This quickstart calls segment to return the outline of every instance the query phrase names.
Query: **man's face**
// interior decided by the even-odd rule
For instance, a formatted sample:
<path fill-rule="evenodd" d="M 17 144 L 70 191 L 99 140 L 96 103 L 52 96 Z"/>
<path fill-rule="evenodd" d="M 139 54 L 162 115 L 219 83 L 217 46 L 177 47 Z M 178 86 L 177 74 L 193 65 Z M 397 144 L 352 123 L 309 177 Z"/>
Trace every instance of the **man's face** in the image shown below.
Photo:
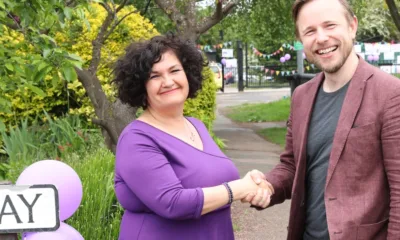
<path fill-rule="evenodd" d="M 331 73 L 337 72 L 343 65 L 352 51 L 353 47 L 353 39 L 355 39 L 357 28 L 357 20 L 354 16 L 350 21 L 347 17 L 345 9 L 338 0 L 314 0 L 304 5 L 301 9 L 298 16 L 297 23 L 299 37 L 304 46 L 304 51 L 309 61 L 313 63 L 324 72 Z"/>

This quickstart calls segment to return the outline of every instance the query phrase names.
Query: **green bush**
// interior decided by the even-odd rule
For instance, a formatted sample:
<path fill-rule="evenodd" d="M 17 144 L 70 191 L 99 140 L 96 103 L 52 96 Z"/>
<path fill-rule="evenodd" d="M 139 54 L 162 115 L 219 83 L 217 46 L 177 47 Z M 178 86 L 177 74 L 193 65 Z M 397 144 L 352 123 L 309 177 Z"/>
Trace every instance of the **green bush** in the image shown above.
<path fill-rule="evenodd" d="M 91 153 L 82 159 L 78 156 L 69 157 L 64 162 L 71 166 L 77 172 L 81 179 L 84 191 L 81 205 L 78 210 L 71 218 L 67 220 L 67 223 L 79 231 L 85 239 L 96 239 L 113 240 L 118 239 L 119 229 L 123 211 L 121 206 L 117 202 L 114 190 L 114 169 L 115 157 L 111 152 L 103 148 L 101 148 Z"/>
<path fill-rule="evenodd" d="M 94 110 L 81 83 L 76 79 L 72 81 L 66 81 L 62 75 L 55 72 L 63 70 L 63 65 L 44 75 L 40 81 L 33 84 L 43 90 L 43 94 L 39 94 L 31 89 L 18 84 L 11 84 L 20 82 L 19 79 L 4 83 L 8 85 L 0 87 L 0 101 L 5 102 L 11 107 L 7 112 L 0 109 L 0 129 L 3 127 L 1 123 L 17 125 L 20 119 L 28 119 L 32 122 L 35 118 L 44 119 L 43 109 L 55 117 L 68 113 L 91 118 L 94 114 Z M 102 56 L 97 74 L 105 93 L 111 100 L 114 95 L 114 90 L 110 84 L 112 67 L 116 60 L 123 52 L 125 47 L 131 42 L 149 38 L 158 34 L 152 23 L 138 13 L 133 13 L 123 20 L 105 42 L 101 52 Z M 105 9 L 94 2 L 85 13 L 90 29 L 84 21 L 77 19 L 67 22 L 64 29 L 54 29 L 49 34 L 62 49 L 78 56 L 83 60 L 83 67 L 87 68 L 92 57 L 92 42 L 96 37 L 107 14 Z M 33 75 L 32 62 L 42 61 L 41 52 L 37 52 L 28 45 L 22 33 L 10 29 L 2 25 L 0 29 L 0 43 L 10 50 L 18 53 L 21 62 L 25 63 L 26 68 L 20 71 L 31 71 L 29 75 Z M 124 8 L 118 13 L 119 17 L 135 10 L 134 6 L 130 5 Z M 18 78 L 18 75 L 9 74 L 10 79 Z"/>
<path fill-rule="evenodd" d="M 203 84 L 202 89 L 198 94 L 196 98 L 187 100 L 185 104 L 184 115 L 194 117 L 201 120 L 205 125 L 209 131 L 214 140 L 221 149 L 225 146 L 222 140 L 216 137 L 213 132 L 213 122 L 216 117 L 215 113 L 216 109 L 216 95 L 217 87 L 214 80 L 214 74 L 209 67 L 205 67 L 203 71 L 204 80 Z"/>

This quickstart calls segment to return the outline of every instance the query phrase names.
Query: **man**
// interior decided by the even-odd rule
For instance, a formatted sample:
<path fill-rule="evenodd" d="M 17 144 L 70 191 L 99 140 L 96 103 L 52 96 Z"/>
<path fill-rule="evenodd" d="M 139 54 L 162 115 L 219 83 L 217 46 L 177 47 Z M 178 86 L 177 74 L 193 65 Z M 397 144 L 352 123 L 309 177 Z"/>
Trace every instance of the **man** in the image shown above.
<path fill-rule="evenodd" d="M 293 94 L 292 99 L 291 111 L 287 126 L 286 147 L 278 165 L 264 177 L 272 186 L 274 191 L 269 206 L 280 203 L 287 199 L 292 199 L 288 231 L 288 239 L 342 239 L 346 240 L 357 239 L 379 240 L 384 239 L 400 239 L 400 80 L 370 65 L 358 56 L 353 49 L 353 44 L 356 34 L 358 22 L 346 0 L 296 0 L 293 6 L 293 16 L 296 26 L 296 36 L 303 44 L 307 59 L 323 71 L 313 79 L 298 87 Z M 254 205 L 259 205 L 258 195 L 252 199 L 246 199 Z M 253 178 L 262 177 L 255 172 Z"/>

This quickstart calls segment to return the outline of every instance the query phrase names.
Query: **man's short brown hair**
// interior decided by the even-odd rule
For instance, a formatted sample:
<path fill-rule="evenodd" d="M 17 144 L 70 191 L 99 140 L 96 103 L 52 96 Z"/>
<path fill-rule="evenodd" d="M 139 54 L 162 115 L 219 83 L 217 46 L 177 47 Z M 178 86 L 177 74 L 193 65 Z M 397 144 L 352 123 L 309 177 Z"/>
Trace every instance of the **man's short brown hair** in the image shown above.
<path fill-rule="evenodd" d="M 299 38 L 299 34 L 297 26 L 297 19 L 300 11 L 304 5 L 310 2 L 315 1 L 313 0 L 295 0 L 295 1 L 292 7 L 292 17 L 295 25 L 296 31 L 296 37 Z M 338 0 L 342 5 L 346 11 L 346 17 L 350 23 L 351 19 L 352 20 L 355 15 L 348 1 L 346 0 Z"/>

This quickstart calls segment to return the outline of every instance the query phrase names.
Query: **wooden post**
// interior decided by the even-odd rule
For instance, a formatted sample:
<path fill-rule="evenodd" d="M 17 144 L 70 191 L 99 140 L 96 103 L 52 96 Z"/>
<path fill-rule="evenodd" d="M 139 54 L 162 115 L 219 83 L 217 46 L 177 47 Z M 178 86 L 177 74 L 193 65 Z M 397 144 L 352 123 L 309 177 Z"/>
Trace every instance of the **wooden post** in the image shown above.
<path fill-rule="evenodd" d="M 0 240 L 18 240 L 18 235 L 16 233 L 4 234 L 5 233 L 1 234 L 0 232 Z M 11 185 L 12 183 L 13 182 L 7 181 L 0 181 L 0 185 Z"/>

